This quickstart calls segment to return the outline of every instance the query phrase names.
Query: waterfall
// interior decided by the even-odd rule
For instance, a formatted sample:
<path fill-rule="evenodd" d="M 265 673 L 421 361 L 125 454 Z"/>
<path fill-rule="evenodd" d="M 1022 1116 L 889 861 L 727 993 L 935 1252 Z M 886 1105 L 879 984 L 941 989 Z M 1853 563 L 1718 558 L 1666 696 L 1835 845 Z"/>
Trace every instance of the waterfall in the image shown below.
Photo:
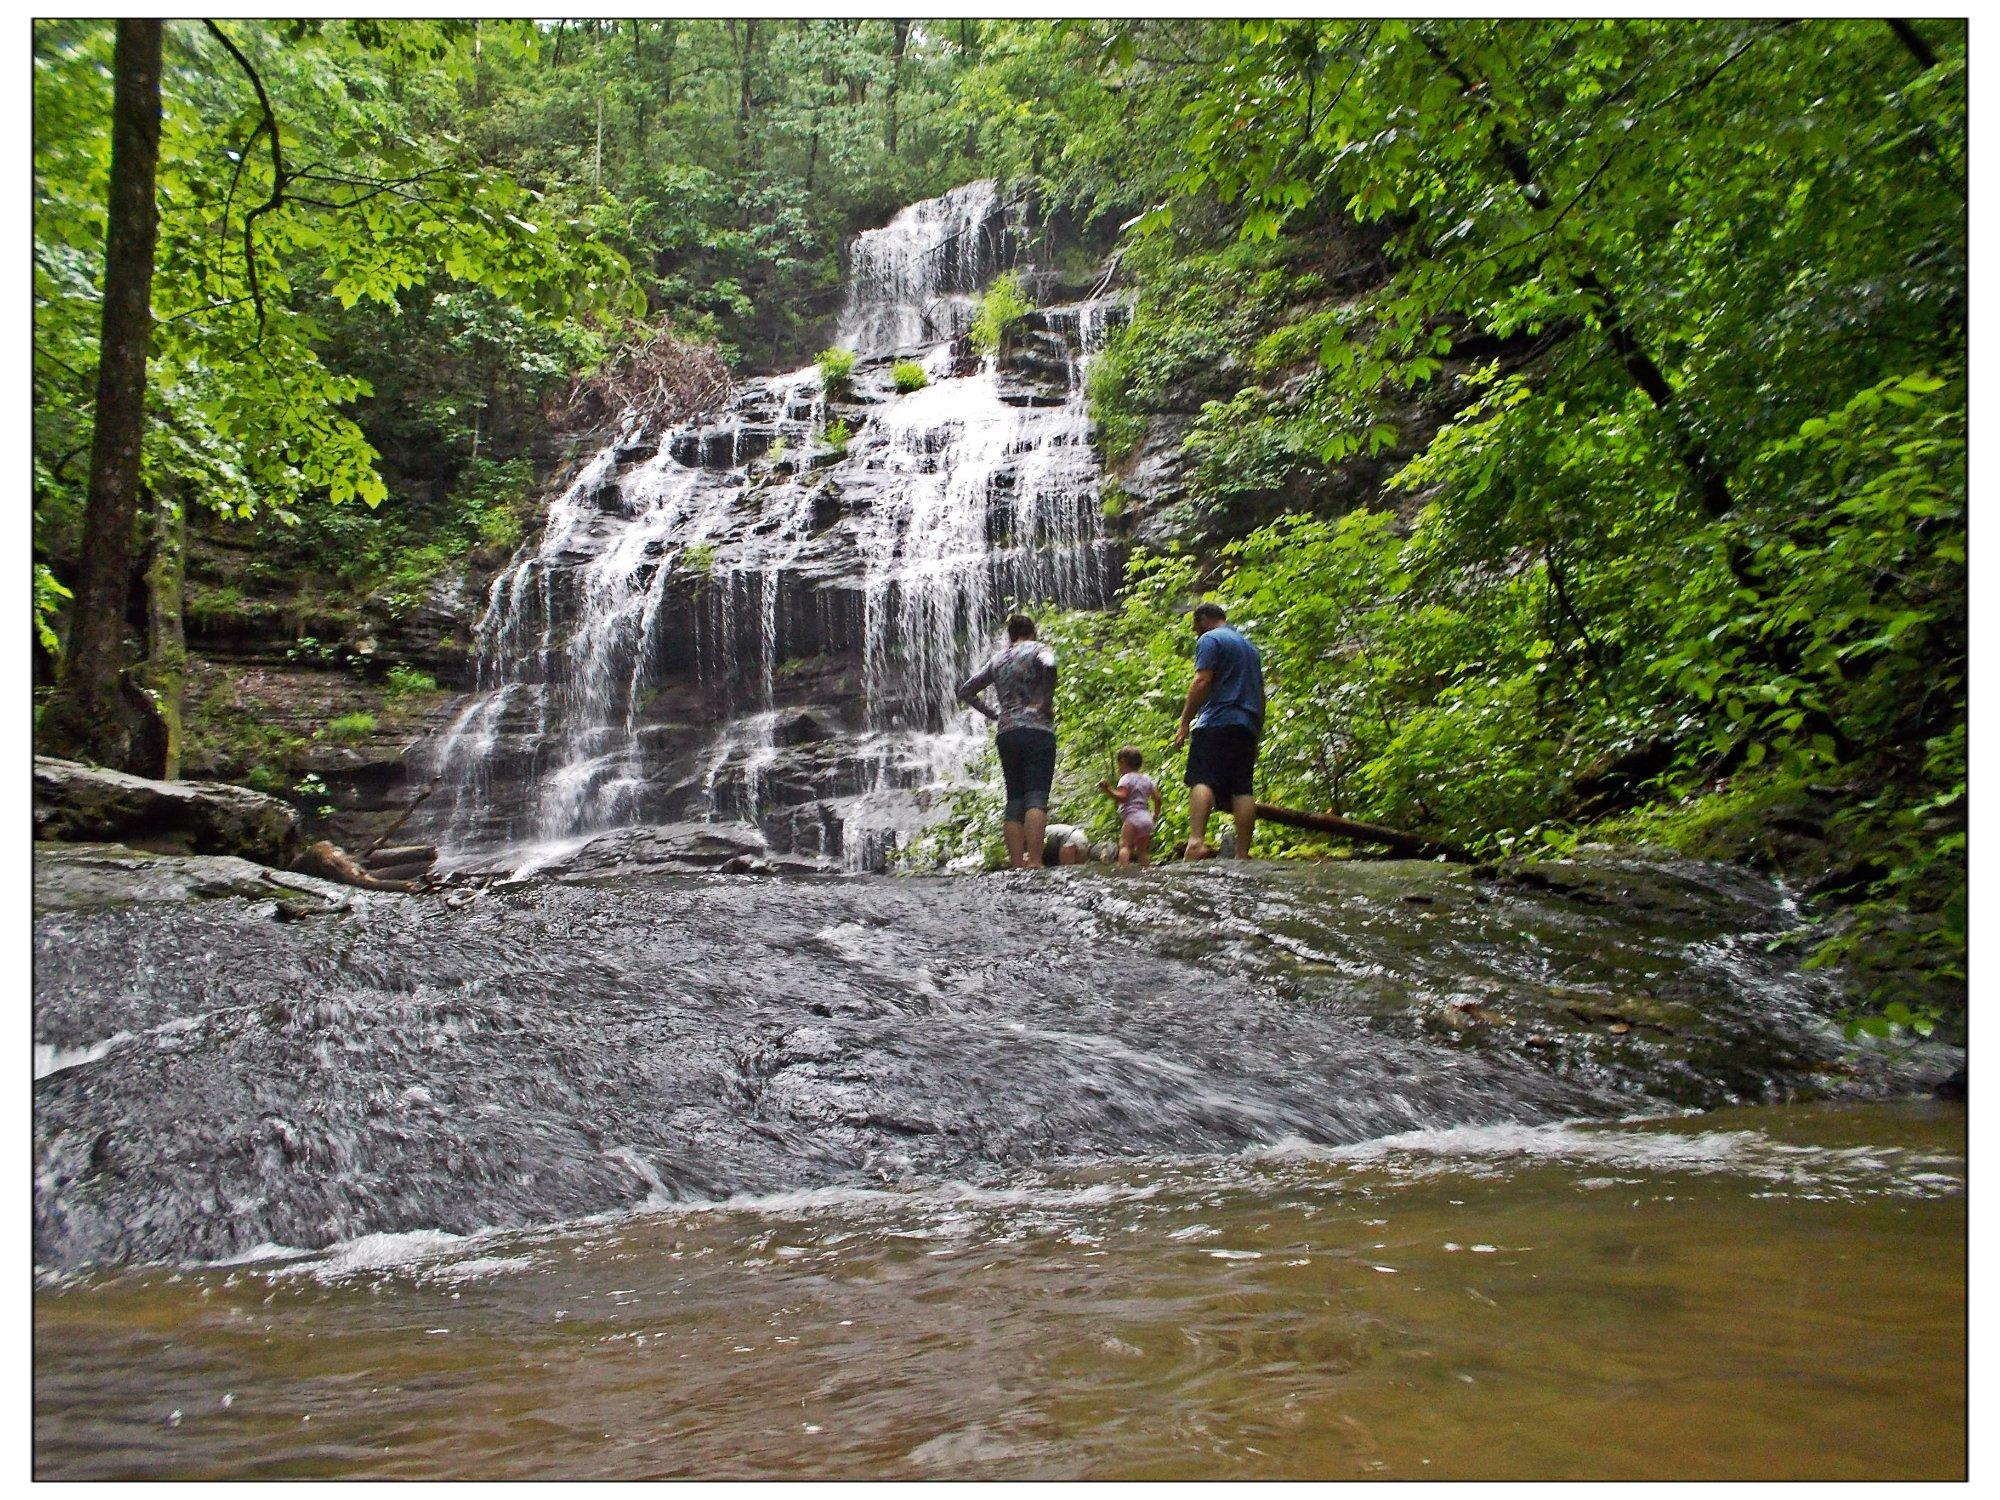
<path fill-rule="evenodd" d="M 746 825 L 770 851 L 878 869 L 979 749 L 984 724 L 954 702 L 955 684 L 988 649 L 1010 603 L 1102 604 L 1111 580 L 1083 382 L 1089 361 L 1121 307 L 1103 299 L 1033 313 L 1004 356 L 972 359 L 962 337 L 982 286 L 1023 254 L 1019 213 L 989 180 L 911 206 L 854 241 L 838 341 L 859 354 L 850 391 L 827 393 L 816 367 L 742 383 L 719 415 L 661 432 L 639 411 L 555 495 L 542 530 L 492 582 L 477 636 L 475 690 L 447 728 L 418 752 L 444 788 L 435 824 L 449 861 L 514 868 L 604 830 L 697 823 Z M 900 395 L 889 375 L 893 357 L 919 357 L 932 379 L 923 390 Z"/>
<path fill-rule="evenodd" d="M 969 328 L 976 293 L 1010 261 L 1019 239 L 997 181 L 985 180 L 962 185 L 941 196 L 906 206 L 888 225 L 858 234 L 849 255 L 848 285 L 836 342 L 842 347 L 863 351 L 900 350 L 951 339 Z"/>

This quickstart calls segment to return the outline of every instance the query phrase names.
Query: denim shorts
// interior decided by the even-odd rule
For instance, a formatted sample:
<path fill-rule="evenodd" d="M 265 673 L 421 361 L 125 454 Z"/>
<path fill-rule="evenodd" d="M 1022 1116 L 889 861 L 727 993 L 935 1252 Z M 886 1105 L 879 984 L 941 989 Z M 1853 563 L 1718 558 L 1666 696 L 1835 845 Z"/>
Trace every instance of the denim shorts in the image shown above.
<path fill-rule="evenodd" d="M 1057 753 L 1056 737 L 1051 731 L 1035 728 L 1014 728 L 1000 733 L 995 740 L 1006 789 L 1005 822 L 1022 822 L 1029 809 L 1047 810 Z"/>

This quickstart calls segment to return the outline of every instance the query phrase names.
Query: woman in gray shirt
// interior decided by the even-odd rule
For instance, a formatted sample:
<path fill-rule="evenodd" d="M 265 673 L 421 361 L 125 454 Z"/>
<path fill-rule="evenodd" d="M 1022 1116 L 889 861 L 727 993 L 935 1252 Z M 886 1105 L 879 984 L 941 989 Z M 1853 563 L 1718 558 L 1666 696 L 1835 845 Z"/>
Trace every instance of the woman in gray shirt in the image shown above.
<path fill-rule="evenodd" d="M 958 698 L 997 724 L 996 742 L 1006 787 L 1004 834 L 1011 868 L 1043 868 L 1047 807 L 1055 763 L 1054 700 L 1057 672 L 1054 649 L 1038 641 L 1035 621 L 1019 612 L 1007 619 L 1008 645 L 958 688 Z M 997 711 L 977 695 L 990 685 L 998 704 Z"/>

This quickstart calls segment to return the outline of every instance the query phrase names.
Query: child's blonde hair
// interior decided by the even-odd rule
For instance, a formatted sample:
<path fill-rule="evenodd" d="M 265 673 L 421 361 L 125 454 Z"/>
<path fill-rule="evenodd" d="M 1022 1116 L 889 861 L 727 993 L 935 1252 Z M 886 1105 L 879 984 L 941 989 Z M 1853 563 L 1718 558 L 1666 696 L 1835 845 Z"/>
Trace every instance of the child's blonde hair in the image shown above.
<path fill-rule="evenodd" d="M 1116 762 L 1121 769 L 1136 771 L 1143 768 L 1144 760 L 1142 751 L 1136 746 L 1127 745 L 1116 751 Z"/>

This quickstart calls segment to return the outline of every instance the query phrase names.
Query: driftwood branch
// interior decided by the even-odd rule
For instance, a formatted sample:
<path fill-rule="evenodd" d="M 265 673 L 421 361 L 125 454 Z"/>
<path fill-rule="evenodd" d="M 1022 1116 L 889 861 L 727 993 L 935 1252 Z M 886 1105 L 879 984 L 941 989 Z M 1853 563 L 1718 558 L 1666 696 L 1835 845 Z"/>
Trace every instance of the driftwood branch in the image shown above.
<path fill-rule="evenodd" d="M 1407 832 L 1345 818 L 1333 814 L 1301 811 L 1258 801 L 1255 805 L 1256 816 L 1261 820 L 1363 843 L 1384 845 L 1397 854 L 1421 858 L 1441 858 L 1455 862 L 1469 862 L 1470 856 L 1458 846 Z"/>
<path fill-rule="evenodd" d="M 364 859 L 380 850 L 387 840 L 398 831 L 422 803 L 435 792 L 441 781 L 433 779 L 409 804 L 398 816 L 361 854 Z"/>
<path fill-rule="evenodd" d="M 329 841 L 322 840 L 309 845 L 293 862 L 292 868 L 299 873 L 367 890 L 412 893 L 424 890 L 424 884 L 417 880 L 387 879 L 372 874 L 348 853 Z"/>

